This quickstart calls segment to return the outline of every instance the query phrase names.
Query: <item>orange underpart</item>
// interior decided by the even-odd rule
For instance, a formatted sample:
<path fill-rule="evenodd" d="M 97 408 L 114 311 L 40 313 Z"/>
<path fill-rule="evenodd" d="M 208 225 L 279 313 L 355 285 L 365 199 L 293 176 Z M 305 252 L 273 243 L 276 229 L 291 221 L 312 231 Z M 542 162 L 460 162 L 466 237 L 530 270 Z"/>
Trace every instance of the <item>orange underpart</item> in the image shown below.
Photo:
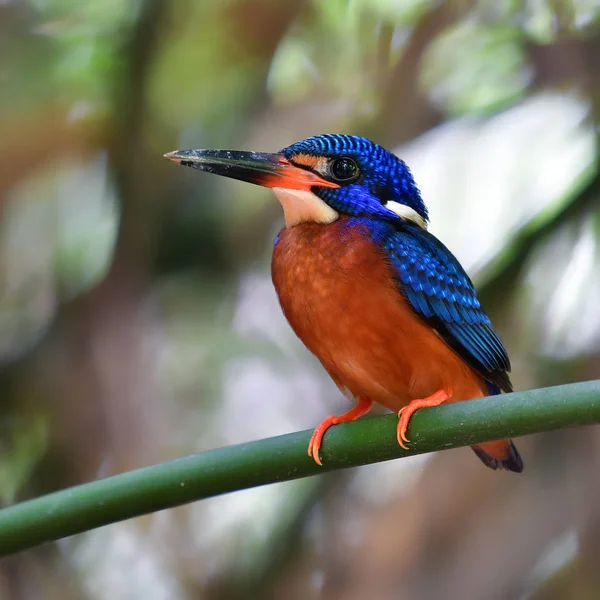
<path fill-rule="evenodd" d="M 308 448 L 308 456 L 312 457 L 319 466 L 323 465 L 319 457 L 319 452 L 323 437 L 328 428 L 336 424 L 353 421 L 368 413 L 373 403 L 370 399 L 361 397 L 355 407 L 343 414 L 338 416 L 329 416 L 320 423 L 313 433 L 310 440 Z"/>
<path fill-rule="evenodd" d="M 440 389 L 430 396 L 423 399 L 416 399 L 412 401 L 406 406 L 401 409 L 398 414 L 399 418 L 397 429 L 397 437 L 399 445 L 404 449 L 408 449 L 406 445 L 409 441 L 406 436 L 406 432 L 410 419 L 414 412 L 422 408 L 437 406 L 446 401 L 452 397 L 452 390 L 448 389 Z"/>

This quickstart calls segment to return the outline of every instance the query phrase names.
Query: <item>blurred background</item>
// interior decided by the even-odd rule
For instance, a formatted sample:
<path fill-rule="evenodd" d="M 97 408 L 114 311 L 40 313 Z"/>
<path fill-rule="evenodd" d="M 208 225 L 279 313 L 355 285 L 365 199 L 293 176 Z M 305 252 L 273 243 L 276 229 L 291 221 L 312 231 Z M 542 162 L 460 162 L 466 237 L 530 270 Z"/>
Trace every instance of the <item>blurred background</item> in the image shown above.
<path fill-rule="evenodd" d="M 274 151 L 315 133 L 342 132 L 365 135 L 398 153 L 410 165 L 432 213 L 431 230 L 450 247 L 473 276 L 485 305 L 511 353 L 516 390 L 600 377 L 600 187 L 598 138 L 600 133 L 600 5 L 597 0 L 307 0 L 134 1 L 0 0 L 0 500 L 4 505 L 56 489 L 206 449 L 313 427 L 328 414 L 345 411 L 349 405 L 284 322 L 269 278 L 272 241 L 283 221 L 280 209 L 270 191 L 176 167 L 161 156 L 177 148 L 214 147 Z M 0 561 L 1 599 L 361 599 L 595 599 L 600 597 L 600 429 L 586 427 L 518 440 L 527 470 L 520 476 L 486 470 L 468 448 L 411 458 L 225 496 L 107 527 Z"/>

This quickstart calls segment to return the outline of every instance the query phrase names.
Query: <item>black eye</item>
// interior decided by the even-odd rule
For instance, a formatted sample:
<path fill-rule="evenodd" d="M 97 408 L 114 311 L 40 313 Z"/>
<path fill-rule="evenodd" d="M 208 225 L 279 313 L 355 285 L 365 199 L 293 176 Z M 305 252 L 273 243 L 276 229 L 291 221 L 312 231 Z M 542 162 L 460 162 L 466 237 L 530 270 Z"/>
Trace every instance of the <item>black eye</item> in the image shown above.
<path fill-rule="evenodd" d="M 345 157 L 334 160 L 331 165 L 331 173 L 334 179 L 338 181 L 346 181 L 356 179 L 359 174 L 359 170 L 358 166 L 354 160 L 350 158 Z"/>

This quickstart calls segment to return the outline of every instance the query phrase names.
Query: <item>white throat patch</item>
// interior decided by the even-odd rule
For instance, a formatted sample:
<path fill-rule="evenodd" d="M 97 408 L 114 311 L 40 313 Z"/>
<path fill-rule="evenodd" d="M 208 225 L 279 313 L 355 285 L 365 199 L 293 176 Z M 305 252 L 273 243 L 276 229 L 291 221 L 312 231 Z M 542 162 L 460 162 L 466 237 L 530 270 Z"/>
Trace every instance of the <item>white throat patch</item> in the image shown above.
<path fill-rule="evenodd" d="M 395 213 L 402 218 L 409 220 L 413 222 L 423 229 L 427 229 L 427 222 L 413 209 L 403 204 L 396 202 L 392 201 L 388 201 L 385 205 L 388 209 Z"/>
<path fill-rule="evenodd" d="M 284 211 L 285 225 L 289 228 L 304 222 L 314 222 L 324 224 L 331 223 L 339 218 L 339 214 L 311 191 L 282 188 L 273 188 L 273 191 L 282 205 Z"/>

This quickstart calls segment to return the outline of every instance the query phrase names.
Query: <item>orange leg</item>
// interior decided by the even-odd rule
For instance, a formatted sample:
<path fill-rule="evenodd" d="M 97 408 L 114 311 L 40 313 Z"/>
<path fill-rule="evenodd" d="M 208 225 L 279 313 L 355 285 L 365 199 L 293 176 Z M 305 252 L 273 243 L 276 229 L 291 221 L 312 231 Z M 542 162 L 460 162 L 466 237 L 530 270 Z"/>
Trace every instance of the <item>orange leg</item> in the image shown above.
<path fill-rule="evenodd" d="M 368 413 L 372 405 L 372 400 L 361 397 L 355 407 L 343 414 L 338 416 L 329 416 L 320 423 L 313 433 L 310 440 L 308 448 L 308 456 L 312 457 L 320 467 L 322 464 L 319 455 L 319 451 L 323 437 L 328 428 L 336 424 L 353 421 Z"/>
<path fill-rule="evenodd" d="M 406 432 L 410 419 L 414 412 L 422 408 L 436 406 L 446 401 L 452 397 L 452 390 L 448 389 L 440 389 L 430 396 L 423 399 L 416 399 L 412 401 L 406 406 L 401 409 L 398 414 L 399 418 L 397 429 L 397 437 L 399 445 L 404 449 L 408 449 L 406 445 L 409 441 L 406 436 Z"/>

